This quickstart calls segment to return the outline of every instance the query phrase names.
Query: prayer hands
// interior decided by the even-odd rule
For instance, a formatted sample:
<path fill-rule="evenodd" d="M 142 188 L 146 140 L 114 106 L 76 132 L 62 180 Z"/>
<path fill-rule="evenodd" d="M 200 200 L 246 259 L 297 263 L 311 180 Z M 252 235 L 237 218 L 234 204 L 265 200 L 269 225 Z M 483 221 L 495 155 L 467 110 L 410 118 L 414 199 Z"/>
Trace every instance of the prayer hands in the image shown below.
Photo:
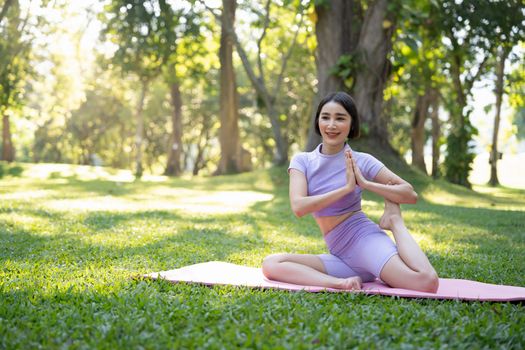
<path fill-rule="evenodd" d="M 363 176 L 358 166 L 354 157 L 352 157 L 351 152 L 349 152 L 350 154 L 351 159 L 357 185 L 358 185 L 363 189 L 365 189 L 368 184 L 368 180 Z"/>
<path fill-rule="evenodd" d="M 353 192 L 354 191 L 357 184 L 353 163 L 350 150 L 345 152 L 346 171 L 347 185 L 349 192 Z"/>
<path fill-rule="evenodd" d="M 355 185 L 359 185 L 363 189 L 367 186 L 368 182 L 362 174 L 359 168 L 356 163 L 355 158 L 353 158 L 351 151 L 346 151 L 345 154 L 346 167 L 347 181 L 351 193 L 355 189 Z"/>

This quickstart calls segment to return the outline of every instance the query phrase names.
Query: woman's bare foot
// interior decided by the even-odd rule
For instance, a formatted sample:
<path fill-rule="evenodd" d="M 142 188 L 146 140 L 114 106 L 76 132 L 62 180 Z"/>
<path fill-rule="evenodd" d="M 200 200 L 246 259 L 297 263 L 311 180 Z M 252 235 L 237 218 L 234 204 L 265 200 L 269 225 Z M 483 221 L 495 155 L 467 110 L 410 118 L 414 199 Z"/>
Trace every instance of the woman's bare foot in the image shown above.
<path fill-rule="evenodd" d="M 351 277 L 343 279 L 340 279 L 340 283 L 338 287 L 337 286 L 338 289 L 349 290 L 360 290 L 362 287 L 362 279 L 358 276 L 354 276 L 356 277 Z"/>
<path fill-rule="evenodd" d="M 385 198 L 385 205 L 384 212 L 379 222 L 379 226 L 383 229 L 392 230 L 394 220 L 398 220 L 402 218 L 400 207 L 398 203 L 395 203 Z"/>

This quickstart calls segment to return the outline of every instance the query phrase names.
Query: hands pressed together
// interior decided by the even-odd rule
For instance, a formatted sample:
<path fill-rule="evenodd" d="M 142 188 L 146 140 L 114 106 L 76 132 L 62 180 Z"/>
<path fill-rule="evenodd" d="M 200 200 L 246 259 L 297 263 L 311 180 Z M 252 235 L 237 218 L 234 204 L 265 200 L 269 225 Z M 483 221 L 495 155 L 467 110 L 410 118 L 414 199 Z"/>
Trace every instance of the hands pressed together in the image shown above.
<path fill-rule="evenodd" d="M 345 151 L 346 173 L 347 181 L 347 185 L 350 192 L 354 191 L 357 184 L 363 189 L 367 187 L 368 181 L 364 177 L 356 163 L 356 162 L 352 155 L 351 151 Z"/>

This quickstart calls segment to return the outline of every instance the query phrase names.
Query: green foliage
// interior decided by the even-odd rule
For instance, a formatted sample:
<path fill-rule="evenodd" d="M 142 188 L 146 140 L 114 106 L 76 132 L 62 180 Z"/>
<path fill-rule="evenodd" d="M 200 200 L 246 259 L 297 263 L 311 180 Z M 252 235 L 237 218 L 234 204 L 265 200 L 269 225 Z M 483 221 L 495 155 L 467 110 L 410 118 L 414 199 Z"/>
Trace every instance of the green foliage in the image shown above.
<path fill-rule="evenodd" d="M 474 146 L 471 144 L 472 136 L 477 133 L 476 129 L 471 126 L 473 125 L 467 125 L 454 131 L 450 132 L 447 138 L 447 155 L 444 162 L 445 172 L 445 177 L 453 183 L 469 187 L 471 186 L 468 180 L 469 173 L 472 169 L 472 165 L 475 155 L 473 151 Z"/>
<path fill-rule="evenodd" d="M 453 182 L 468 186 L 468 174 L 473 156 L 469 154 L 470 143 L 475 132 L 470 123 L 467 105 L 474 84 L 487 70 L 487 61 L 499 46 L 502 39 L 506 38 L 502 28 L 514 27 L 519 31 L 523 21 L 522 5 L 519 1 L 497 2 L 482 2 L 471 0 L 458 2 L 450 0 L 441 2 L 435 10 L 436 25 L 440 28 L 445 43 L 447 64 L 445 65 L 454 93 L 449 95 L 453 100 L 446 101 L 451 117 L 451 134 L 447 139 L 446 178 Z M 516 12 L 519 19 L 506 23 L 507 18 L 516 18 Z"/>
<path fill-rule="evenodd" d="M 143 79 L 147 80 L 157 76 L 166 65 L 172 65 L 182 60 L 177 60 L 175 55 L 178 43 L 185 40 L 186 51 L 196 52 L 202 48 L 196 39 L 200 38 L 200 25 L 206 25 L 198 21 L 198 13 L 187 9 L 192 8 L 188 1 L 175 7 L 165 0 L 140 1 L 136 0 L 114 0 L 105 6 L 105 12 L 101 13 L 101 19 L 106 26 L 103 32 L 103 39 L 111 41 L 118 46 L 112 60 L 122 67 L 123 72 L 133 72 Z"/>
<path fill-rule="evenodd" d="M 525 139 L 525 59 L 522 57 L 516 60 L 516 65 L 508 77 L 508 83 L 506 89 L 505 89 L 508 95 L 510 105 L 513 111 L 513 123 L 516 127 L 517 131 L 517 137 L 520 139 Z"/>
<path fill-rule="evenodd" d="M 282 251 L 317 254 L 325 252 L 323 238 L 311 217 L 296 219 L 288 205 L 286 168 L 278 168 L 235 176 L 131 182 L 119 178 L 110 170 L 56 165 L 46 170 L 42 165 L 29 166 L 25 178 L 5 178 L 0 186 L 0 205 L 0 259 L 0 348 L 39 348 L 58 349 L 66 346 L 95 349 L 166 348 L 271 348 L 298 349 L 343 348 L 521 348 L 525 345 L 523 305 L 514 303 L 465 302 L 373 296 L 350 293 L 297 293 L 223 286 L 211 287 L 132 279 L 138 275 L 211 260 L 220 260 L 250 266 L 260 266 L 265 255 Z M 525 267 L 521 262 L 525 251 L 523 214 L 525 194 L 522 190 L 482 188 L 492 193 L 481 194 L 440 181 L 433 181 L 404 169 L 399 174 L 415 185 L 421 197 L 418 205 L 402 207 L 411 232 L 441 276 L 447 278 L 465 278 L 490 283 L 525 286 Z M 240 190 L 245 199 L 255 194 L 271 196 L 271 200 L 256 200 L 241 207 L 239 211 L 221 212 L 232 208 L 222 202 L 206 202 L 222 194 L 225 201 L 233 201 Z M 366 194 L 365 211 L 375 221 L 381 216 L 383 205 L 379 198 Z M 188 212 L 188 198 L 203 207 Z"/>
<path fill-rule="evenodd" d="M 162 66 L 167 60 L 175 48 L 176 38 L 172 23 L 174 18 L 171 7 L 167 6 L 168 12 L 162 11 L 160 4 L 165 4 L 165 1 L 156 2 L 156 1 L 115 0 L 107 4 L 101 19 L 107 26 L 103 33 L 104 39 L 108 38 L 119 47 L 113 57 L 113 61 L 119 64 L 124 72 L 133 72 L 143 79 L 147 80 L 159 75 Z"/>
<path fill-rule="evenodd" d="M 32 38 L 27 32 L 25 27 L 27 19 L 23 18 L 18 1 L 15 1 L 7 11 L 6 17 L 0 24 L 0 116 L 7 110 L 19 108 L 23 99 L 25 80 L 32 71 L 32 68 L 29 62 L 32 45 Z"/>
<path fill-rule="evenodd" d="M 166 132 L 171 129 L 170 120 L 173 109 L 169 101 L 169 92 L 164 82 L 159 80 L 155 82 L 150 89 L 150 96 L 144 109 L 145 123 L 144 133 L 145 145 L 144 160 L 145 166 L 149 168 L 150 172 L 154 172 L 155 166 L 159 166 L 159 159 L 165 160 L 160 163 L 165 163 L 166 153 L 167 146 L 169 142 L 169 132 Z M 161 173 L 161 169 L 157 169 L 157 172 Z"/>
<path fill-rule="evenodd" d="M 314 38 L 312 24 L 307 17 L 307 9 L 303 1 L 296 1 L 286 4 L 270 3 L 269 14 L 262 3 L 250 3 L 244 11 L 250 11 L 244 16 L 237 14 L 240 24 L 247 22 L 254 35 L 248 38 L 255 42 L 262 38 L 260 42 L 260 52 L 249 41 L 243 40 L 243 46 L 247 52 L 252 68 L 260 74 L 257 79 L 264 82 L 277 115 L 286 116 L 278 120 L 285 143 L 293 149 L 302 148 L 308 132 L 312 110 L 312 104 L 315 94 L 315 70 L 314 47 L 311 42 Z M 245 72 L 240 70 L 236 72 L 241 101 L 241 135 L 243 146 L 251 152 L 256 167 L 271 164 L 274 159 L 276 143 L 263 97 L 255 92 Z"/>
<path fill-rule="evenodd" d="M 20 165 L 11 165 L 8 170 L 7 173 L 9 175 L 15 177 L 20 177 L 22 174 L 24 170 Z"/>
<path fill-rule="evenodd" d="M 70 145 L 77 164 L 93 165 L 93 157 L 98 155 L 108 166 L 125 168 L 130 165 L 126 162 L 127 157 L 123 150 L 131 147 L 134 123 L 129 122 L 132 118 L 132 114 L 126 102 L 112 89 L 97 85 L 87 91 L 85 100 L 76 110 L 72 111 L 71 115 L 66 124 L 66 131 L 71 140 Z"/>
<path fill-rule="evenodd" d="M 329 7 L 330 5 L 330 1 L 328 0 L 313 0 L 313 2 L 314 6 L 321 7 Z"/>
<path fill-rule="evenodd" d="M 185 81 L 182 90 L 192 92 L 184 95 L 185 106 L 188 106 L 184 114 L 187 118 L 183 118 L 183 143 L 185 158 L 185 165 L 193 164 L 192 173 L 199 174 L 210 175 L 216 170 L 220 155 L 218 140 L 218 134 L 220 125 L 219 118 L 220 111 L 218 81 L 220 73 L 218 67 L 213 67 L 201 74 L 197 75 L 195 79 Z M 253 127 L 253 121 L 241 113 L 241 123 L 245 122 L 249 127 Z M 202 153 L 202 159 L 198 159 L 199 149 Z M 241 135 L 241 139 L 245 139 L 245 135 Z M 241 101 L 241 105 L 244 105 L 245 101 Z M 241 134 L 244 129 L 241 126 Z"/>
<path fill-rule="evenodd" d="M 131 112 L 136 104 L 138 76 L 151 81 L 151 93 L 145 100 L 145 166 L 155 173 L 167 162 L 165 154 L 170 128 L 169 90 L 164 84 L 175 81 L 181 84 L 183 104 L 183 146 L 186 164 L 192 165 L 199 147 L 205 151 L 199 168 L 205 175 L 212 172 L 220 155 L 217 144 L 219 83 L 217 54 L 219 26 L 212 14 L 196 1 L 130 0 L 108 1 L 99 17 L 105 27 L 102 38 L 108 46 L 94 48 L 98 53 L 110 56 L 115 48 L 113 59 L 95 68 L 85 65 L 88 75 L 79 79 L 68 71 L 69 62 L 61 51 L 45 52 L 40 46 L 37 53 L 19 32 L 22 16 L 14 6 L 9 13 L 10 20 L 1 22 L 0 66 L 10 68 L 2 71 L 9 81 L 1 84 L 0 109 L 8 105 L 13 120 L 20 121 L 22 116 L 33 122 L 32 128 L 24 128 L 26 124 L 18 123 L 13 130 L 18 154 L 35 161 L 88 163 L 92 154 L 100 155 L 104 163 L 116 167 L 131 167 L 135 121 Z M 522 4 L 518 0 L 481 2 L 470 0 L 459 1 L 409 0 L 389 2 L 389 8 L 395 15 L 396 34 L 391 57 L 392 75 L 385 96 L 385 119 L 392 136 L 391 142 L 403 153 L 410 148 L 410 122 L 417 98 L 428 84 L 440 90 L 446 112 L 453 116 L 442 128 L 450 134 L 447 154 L 459 157 L 446 160 L 449 178 L 464 184 L 472 158 L 470 144 L 473 134 L 467 114 L 470 95 L 469 87 L 484 54 L 493 55 L 490 47 L 523 41 L 523 18 Z M 289 155 L 303 148 L 308 131 L 315 93 L 315 18 L 312 6 L 330 6 L 330 1 L 320 0 L 312 1 L 286 0 L 270 3 L 270 16 L 265 36 L 261 43 L 263 80 L 273 95 L 282 133 L 290 146 Z M 271 163 L 275 145 L 270 124 L 260 97 L 256 94 L 235 55 L 241 108 L 240 123 L 241 143 L 251 154 L 255 167 L 263 167 Z M 241 1 L 237 16 L 238 34 L 257 72 L 257 40 L 266 23 L 265 1 Z M 510 79 L 506 92 L 516 113 L 515 123 L 520 136 L 522 132 L 522 90 L 517 80 Z M 333 73 L 343 78 L 348 88 L 352 89 L 354 72 L 360 68 L 352 54 L 341 57 Z M 301 10 L 306 14 L 283 75 L 281 89 L 275 90 L 284 56 L 292 42 Z M 453 80 L 453 62 L 458 62 L 457 67 L 465 98 L 460 111 Z M 62 30 L 57 19 L 57 26 L 42 29 L 42 38 Z M 56 14 L 66 16 L 66 2 L 57 1 Z M 45 76 L 37 77 L 30 70 L 35 67 L 44 67 Z M 20 55 L 14 59 L 9 54 L 19 49 Z M 354 1 L 366 9 L 366 1 Z M 25 138 L 15 132 L 24 129 Z M 26 28 L 36 28 L 31 20 Z M 456 131 L 464 123 L 467 130 Z M 367 134 L 366 124 L 362 131 Z"/>
<path fill-rule="evenodd" d="M 524 140 L 525 138 L 525 106 L 522 106 L 515 111 L 514 118 L 513 122 L 517 129 L 517 136 L 520 140 Z"/>
<path fill-rule="evenodd" d="M 341 78 L 346 87 L 350 92 L 353 88 L 355 83 L 354 77 L 357 70 L 361 68 L 362 64 L 359 62 L 358 57 L 354 54 L 346 54 L 341 56 L 340 57 L 336 64 L 329 72 L 331 74 Z"/>
<path fill-rule="evenodd" d="M 0 162 L 0 179 L 7 175 L 8 176 L 16 177 L 20 177 L 22 174 L 24 170 L 22 166 L 10 163 L 4 162 Z"/>
<path fill-rule="evenodd" d="M 384 113 L 389 118 L 388 128 L 391 144 L 404 155 L 411 147 L 411 130 L 418 97 L 423 96 L 432 89 L 439 90 L 443 88 L 446 82 L 446 77 L 443 73 L 444 59 L 444 52 L 443 45 L 440 41 L 439 29 L 433 21 L 433 8 L 429 1 L 399 1 L 391 4 L 392 8 L 397 17 L 397 29 L 394 36 L 391 59 L 392 63 L 392 78 L 384 93 L 385 109 Z"/>

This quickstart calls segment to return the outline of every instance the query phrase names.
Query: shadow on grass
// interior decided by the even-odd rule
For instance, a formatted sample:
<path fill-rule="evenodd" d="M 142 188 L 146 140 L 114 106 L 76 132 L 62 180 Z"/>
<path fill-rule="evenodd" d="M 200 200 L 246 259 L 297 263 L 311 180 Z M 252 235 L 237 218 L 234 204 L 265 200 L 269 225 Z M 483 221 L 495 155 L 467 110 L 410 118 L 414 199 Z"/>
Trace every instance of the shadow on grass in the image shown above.
<path fill-rule="evenodd" d="M 189 264 L 212 260 L 226 260 L 233 254 L 252 251 L 262 247 L 268 227 L 283 231 L 285 235 L 291 233 L 323 241 L 319 230 L 311 218 L 296 219 L 289 206 L 286 169 L 279 167 L 269 170 L 265 175 L 273 187 L 274 200 L 267 202 L 258 202 L 252 205 L 246 214 L 212 215 L 187 215 L 179 211 L 154 210 L 131 212 L 90 212 L 82 214 L 72 214 L 41 209 L 25 208 L 16 209 L 18 214 L 40 217 L 49 221 L 51 233 L 33 233 L 21 226 L 0 220 L 0 245 L 11 247 L 0 255 L 0 260 L 53 263 L 58 259 L 66 262 L 77 261 L 98 261 L 145 272 L 174 268 Z M 431 216 L 430 228 L 435 230 L 422 233 L 436 242 L 448 241 L 469 244 L 472 253 L 492 253 L 498 250 L 506 253 L 520 251 L 525 240 L 523 212 L 433 204 L 422 200 L 415 206 L 407 207 L 407 212 L 416 213 L 415 217 L 410 219 L 415 224 L 424 225 Z M 175 179 L 159 184 L 163 186 L 177 186 L 194 189 L 226 188 L 261 191 L 262 187 L 255 183 L 253 174 L 200 179 L 196 181 Z M 104 194 L 116 184 L 111 181 L 83 181 L 68 178 L 68 188 L 57 184 L 41 184 L 58 188 L 67 194 L 69 189 L 78 188 L 87 192 L 97 191 Z M 162 223 L 151 228 L 140 223 L 139 229 L 163 231 L 158 235 L 152 235 L 140 242 L 135 236 L 142 233 L 131 232 L 125 225 L 148 220 Z M 114 196 L 122 196 L 131 193 L 139 193 L 160 183 L 143 183 L 124 184 Z M 454 233 L 446 230 L 447 225 L 471 228 L 465 232 Z M 90 240 L 90 235 L 108 235 L 107 242 Z M 249 233 L 245 235 L 234 228 L 237 223 L 245 224 Z M 0 212 L 9 213 L 14 209 L 3 207 Z M 380 197 L 371 196 L 371 200 L 380 203 Z M 124 242 L 120 245 L 115 243 L 120 238 Z M 65 227 L 69 233 L 58 232 Z M 491 198 L 487 193 L 480 196 Z M 165 231 L 173 228 L 172 234 Z"/>
<path fill-rule="evenodd" d="M 75 223 L 75 217 L 65 219 L 58 214 L 27 209 L 28 214 L 43 216 L 51 221 L 62 220 L 56 227 L 52 226 L 45 232 L 35 228 L 37 233 L 6 220 L 0 220 L 0 246 L 5 247 L 0 254 L 0 261 L 23 262 L 34 266 L 51 265 L 67 265 L 88 264 L 94 262 L 142 270 L 141 272 L 150 272 L 160 269 L 172 269 L 184 265 L 213 260 L 225 260 L 230 254 L 253 250 L 263 242 L 263 238 L 255 220 L 249 220 L 245 224 L 249 233 L 237 232 L 232 233 L 232 216 L 219 216 L 202 218 L 185 216 L 170 212 L 154 211 L 131 213 L 93 213 Z M 138 226 L 139 232 L 126 227 L 127 223 L 136 223 L 139 220 L 162 220 L 163 228 L 159 234 L 143 231 L 150 230 L 147 226 Z M 67 233 L 56 232 L 67 226 Z M 96 235 L 103 235 L 100 240 L 90 238 Z M 173 233 L 166 232 L 172 227 Z"/>
<path fill-rule="evenodd" d="M 83 180 L 77 175 L 59 177 L 53 180 L 65 180 L 65 182 L 55 183 L 52 181 L 37 184 L 38 188 L 49 190 L 59 190 L 66 193 L 70 190 L 78 192 L 95 193 L 102 195 L 111 195 L 116 197 L 142 193 L 160 186 L 206 191 L 224 191 L 228 190 L 243 191 L 255 191 L 267 193 L 271 193 L 274 189 L 268 187 L 265 182 L 278 184 L 284 181 L 274 174 L 276 174 L 283 169 L 279 168 L 279 170 L 269 170 L 270 175 L 265 171 L 260 171 L 240 174 L 235 176 L 226 175 L 222 176 L 186 178 L 168 178 L 163 181 L 146 181 L 140 180 L 132 182 L 126 182 L 98 179 Z"/>

